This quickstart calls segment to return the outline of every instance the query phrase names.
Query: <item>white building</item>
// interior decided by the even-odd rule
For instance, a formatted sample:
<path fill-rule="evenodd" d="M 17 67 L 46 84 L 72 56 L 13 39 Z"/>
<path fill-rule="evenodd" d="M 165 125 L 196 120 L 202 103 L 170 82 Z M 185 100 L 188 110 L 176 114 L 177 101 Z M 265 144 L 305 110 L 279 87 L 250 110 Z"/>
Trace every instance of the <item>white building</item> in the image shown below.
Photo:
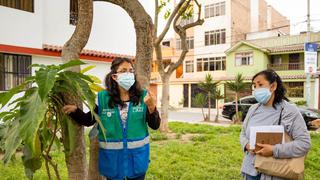
<path fill-rule="evenodd" d="M 0 36 L 0 91 L 7 90 L 22 82 L 25 77 L 31 74 L 34 70 L 28 70 L 27 67 L 31 64 L 56 64 L 61 63 L 61 49 L 64 44 L 71 36 L 75 28 L 77 9 L 77 0 L 21 0 L 19 1 L 0 1 L 0 17 L 1 21 Z M 126 12 L 115 6 L 107 3 L 98 2 L 94 4 L 94 15 L 93 26 L 89 41 L 81 55 L 80 58 L 90 65 L 97 65 L 89 73 L 98 77 L 103 81 L 106 74 L 109 70 L 113 58 L 123 56 L 133 58 L 133 56 L 104 52 L 106 51 L 120 53 L 128 53 L 133 55 L 135 50 L 135 37 L 133 24 Z M 125 28 L 124 32 L 133 31 L 126 36 L 120 33 L 114 33 L 113 27 L 120 30 Z M 113 16 L 119 17 L 120 21 L 110 26 L 106 22 L 114 21 Z"/>

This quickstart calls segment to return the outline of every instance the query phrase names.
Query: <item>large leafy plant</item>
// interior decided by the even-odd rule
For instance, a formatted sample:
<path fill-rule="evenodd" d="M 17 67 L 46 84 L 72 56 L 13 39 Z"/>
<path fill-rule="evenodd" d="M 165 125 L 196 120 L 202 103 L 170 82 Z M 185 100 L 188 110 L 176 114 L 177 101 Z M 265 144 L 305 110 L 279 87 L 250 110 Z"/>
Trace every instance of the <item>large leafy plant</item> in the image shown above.
<path fill-rule="evenodd" d="M 18 86 L 6 92 L 0 93 L 0 109 L 6 106 L 8 110 L 0 113 L 1 131 L 2 136 L 0 144 L 3 144 L 5 153 L 3 159 L 6 164 L 13 157 L 18 147 L 22 147 L 23 154 L 22 158 L 26 174 L 29 179 L 32 179 L 34 172 L 42 166 L 44 160 L 48 175 L 51 180 L 50 173 L 50 166 L 54 169 L 56 178 L 60 179 L 57 167 L 50 155 L 53 147 L 59 151 L 62 144 L 64 152 L 68 154 L 72 152 L 75 147 L 75 131 L 73 123 L 61 110 L 64 105 L 63 94 L 67 93 L 68 95 L 78 97 L 93 113 L 95 106 L 95 100 L 96 96 L 94 91 L 100 91 L 102 88 L 97 84 L 101 83 L 99 79 L 93 76 L 85 75 L 85 72 L 93 68 L 92 66 L 88 66 L 79 73 L 66 70 L 73 66 L 86 64 L 79 60 L 72 60 L 67 63 L 59 65 L 46 65 L 33 64 L 32 67 L 36 68 L 35 75 L 27 78 L 25 82 Z M 92 114 L 98 119 L 97 113 Z"/>

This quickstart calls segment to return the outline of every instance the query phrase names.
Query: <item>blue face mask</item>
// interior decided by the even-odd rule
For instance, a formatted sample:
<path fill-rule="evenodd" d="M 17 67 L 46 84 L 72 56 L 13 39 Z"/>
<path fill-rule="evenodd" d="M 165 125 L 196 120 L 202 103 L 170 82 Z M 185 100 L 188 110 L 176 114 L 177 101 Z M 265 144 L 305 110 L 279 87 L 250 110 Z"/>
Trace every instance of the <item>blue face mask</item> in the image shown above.
<path fill-rule="evenodd" d="M 130 73 L 128 72 L 126 73 L 121 73 L 117 75 L 117 79 L 118 85 L 122 87 L 123 88 L 128 91 L 132 86 L 135 82 L 135 78 L 134 73 Z"/>
<path fill-rule="evenodd" d="M 269 89 L 267 88 L 258 88 L 254 90 L 253 94 L 255 98 L 259 103 L 266 104 L 269 100 L 271 96 L 271 93 Z"/>

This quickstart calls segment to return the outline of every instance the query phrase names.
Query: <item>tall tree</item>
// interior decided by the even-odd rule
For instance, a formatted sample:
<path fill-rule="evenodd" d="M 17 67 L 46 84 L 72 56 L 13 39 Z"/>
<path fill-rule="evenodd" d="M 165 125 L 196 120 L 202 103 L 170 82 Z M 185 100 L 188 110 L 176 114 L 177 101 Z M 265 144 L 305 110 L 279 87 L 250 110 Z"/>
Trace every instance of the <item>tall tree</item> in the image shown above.
<path fill-rule="evenodd" d="M 182 64 L 188 52 L 188 49 L 186 37 L 186 31 L 191 28 L 200 25 L 202 25 L 204 21 L 201 17 L 201 6 L 197 0 L 180 0 L 178 4 L 175 7 L 172 12 L 167 13 L 168 19 L 164 28 L 162 32 L 158 35 L 158 19 L 161 8 L 164 6 L 163 1 L 159 4 L 159 0 L 155 0 L 155 4 L 154 35 L 154 45 L 156 56 L 157 64 L 162 83 L 162 88 L 161 111 L 161 117 L 162 121 L 161 124 L 160 131 L 164 132 L 168 132 L 169 128 L 168 127 L 168 120 L 169 98 L 169 81 L 170 77 L 175 70 Z M 165 71 L 164 64 L 162 54 L 161 43 L 167 33 L 169 29 L 172 24 L 175 32 L 180 36 L 181 42 L 182 51 L 177 62 L 173 62 L 169 65 Z M 192 1 L 198 8 L 198 17 L 196 21 L 185 25 L 181 25 L 180 22 L 183 18 L 190 18 L 193 13 L 193 6 L 191 3 Z"/>
<path fill-rule="evenodd" d="M 244 82 L 244 76 L 243 78 L 242 74 L 237 74 L 234 81 L 233 81 L 226 82 L 227 89 L 228 88 L 235 93 L 235 97 L 236 111 L 235 118 L 233 118 L 234 123 L 240 123 L 241 120 L 239 114 L 238 105 L 239 97 L 239 93 L 245 90 L 246 86 L 246 84 Z"/>
<path fill-rule="evenodd" d="M 78 0 L 78 18 L 75 30 L 71 37 L 64 45 L 62 51 L 62 60 L 64 63 L 75 59 L 79 59 L 81 51 L 85 46 L 90 36 L 93 18 L 93 0 Z M 68 130 L 73 132 L 71 133 L 75 133 L 76 143 L 75 149 L 70 153 L 66 153 L 65 157 L 68 170 L 68 178 L 77 180 L 82 179 L 86 179 L 87 175 L 86 148 L 84 138 L 84 130 L 83 126 L 79 125 L 73 121 L 73 123 L 68 124 Z M 76 104 L 80 108 L 82 108 L 82 103 L 75 96 L 71 96 L 68 94 L 64 94 L 63 97 L 65 104 Z M 80 72 L 80 66 L 76 66 L 69 69 L 71 71 Z M 65 134 L 62 136 L 66 136 L 69 134 Z M 64 138 L 62 139 L 66 140 L 69 138 Z"/>
<path fill-rule="evenodd" d="M 120 7 L 125 10 L 133 21 L 136 34 L 136 46 L 135 67 L 137 74 L 137 78 L 140 83 L 142 87 L 146 87 L 149 85 L 150 75 L 150 63 L 152 59 L 153 55 L 153 36 L 154 26 L 151 18 L 144 8 L 138 0 L 92 0 L 95 1 L 101 1 L 111 3 Z M 90 150 L 89 179 L 92 180 L 98 180 L 103 179 L 99 176 L 98 167 L 98 138 L 90 138 L 91 141 Z"/>

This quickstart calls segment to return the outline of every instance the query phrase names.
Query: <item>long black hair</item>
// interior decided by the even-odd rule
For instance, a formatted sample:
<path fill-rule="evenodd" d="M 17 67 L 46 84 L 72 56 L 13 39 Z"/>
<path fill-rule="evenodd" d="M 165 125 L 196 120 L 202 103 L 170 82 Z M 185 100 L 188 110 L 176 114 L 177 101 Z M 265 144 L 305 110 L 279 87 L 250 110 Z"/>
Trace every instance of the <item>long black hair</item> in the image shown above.
<path fill-rule="evenodd" d="M 118 69 L 121 64 L 125 62 L 130 63 L 133 68 L 134 66 L 131 60 L 127 58 L 123 58 L 117 57 L 112 61 L 111 70 L 107 75 L 105 79 L 105 85 L 107 89 L 108 94 L 110 98 L 108 104 L 110 108 L 112 108 L 117 105 L 119 105 L 122 107 L 126 104 L 121 100 L 120 93 L 118 84 L 112 77 L 112 75 L 116 74 Z M 130 101 L 135 105 L 138 105 L 140 100 L 141 94 L 141 88 L 139 84 L 135 78 L 135 82 L 133 85 L 129 90 Z"/>
<path fill-rule="evenodd" d="M 284 86 L 282 81 L 280 77 L 274 70 L 268 69 L 260 72 L 253 76 L 252 81 L 253 83 L 253 81 L 257 76 L 262 75 L 264 76 L 267 81 L 271 84 L 274 82 L 278 83 L 277 84 L 277 87 L 274 93 L 275 95 L 273 103 L 273 107 L 275 108 L 275 105 L 282 102 L 282 100 L 290 101 L 289 100 L 285 95 L 286 93 L 286 89 Z"/>

